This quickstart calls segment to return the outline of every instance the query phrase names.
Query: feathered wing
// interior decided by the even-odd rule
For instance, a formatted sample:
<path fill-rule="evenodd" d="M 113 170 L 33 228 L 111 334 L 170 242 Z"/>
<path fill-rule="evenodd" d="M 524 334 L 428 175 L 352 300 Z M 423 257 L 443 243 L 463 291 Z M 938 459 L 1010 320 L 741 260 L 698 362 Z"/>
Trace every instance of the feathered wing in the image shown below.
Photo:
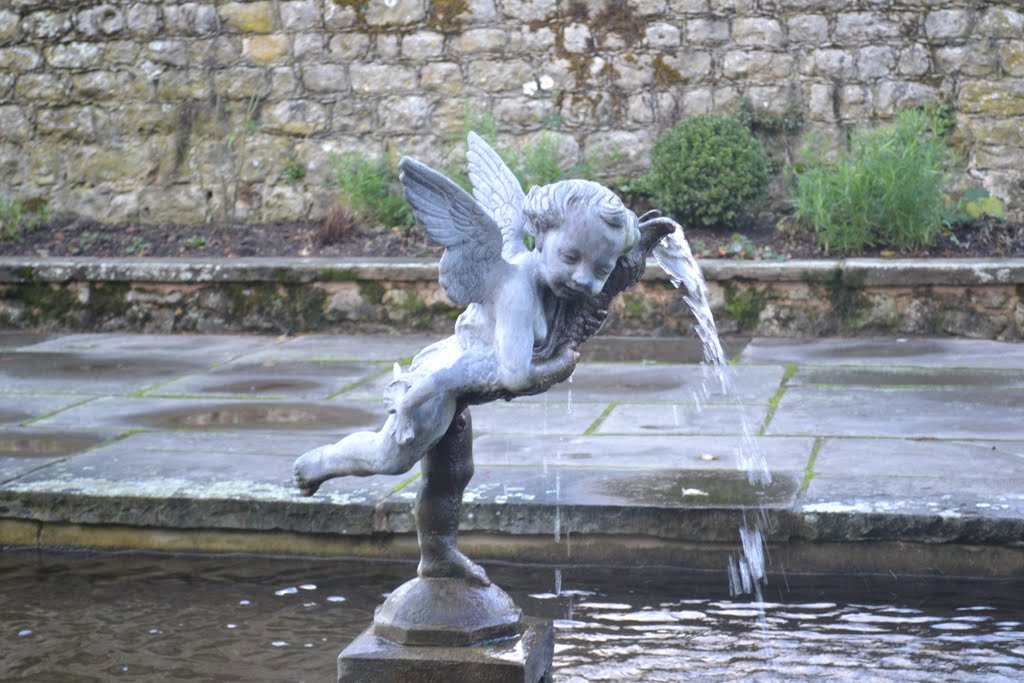
<path fill-rule="evenodd" d="M 527 250 L 523 238 L 525 223 L 523 212 L 525 195 L 517 178 L 496 152 L 476 133 L 470 132 L 468 136 L 468 149 L 467 153 L 469 177 L 473 187 L 473 193 L 478 202 L 489 212 L 500 229 L 502 237 L 502 256 L 509 261 L 516 254 Z"/>
<path fill-rule="evenodd" d="M 414 159 L 406 157 L 400 161 L 401 179 L 406 196 L 419 222 L 434 242 L 446 248 L 440 263 L 440 281 L 449 297 L 457 304 L 482 303 L 491 299 L 492 289 L 505 279 L 504 270 L 511 267 L 502 257 L 502 233 L 488 211 L 462 188 L 442 174 Z"/>

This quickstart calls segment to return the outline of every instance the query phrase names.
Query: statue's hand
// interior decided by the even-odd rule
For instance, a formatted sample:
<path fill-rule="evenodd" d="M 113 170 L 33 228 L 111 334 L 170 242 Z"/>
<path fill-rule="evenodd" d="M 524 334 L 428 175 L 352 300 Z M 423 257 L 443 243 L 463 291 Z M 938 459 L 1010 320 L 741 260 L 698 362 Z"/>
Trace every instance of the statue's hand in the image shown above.
<path fill-rule="evenodd" d="M 565 343 L 547 359 L 533 364 L 531 370 L 532 380 L 531 384 L 537 389 L 537 393 L 545 391 L 552 386 L 567 379 L 573 372 L 580 357 L 580 353 L 571 344 Z"/>

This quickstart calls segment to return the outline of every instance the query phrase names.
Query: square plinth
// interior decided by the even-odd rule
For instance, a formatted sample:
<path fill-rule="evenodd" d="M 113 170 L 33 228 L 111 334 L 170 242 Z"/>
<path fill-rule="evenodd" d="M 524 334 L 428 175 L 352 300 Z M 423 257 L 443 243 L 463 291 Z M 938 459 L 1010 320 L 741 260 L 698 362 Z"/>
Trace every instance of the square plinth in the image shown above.
<path fill-rule="evenodd" d="M 401 645 L 374 634 L 372 625 L 346 647 L 338 657 L 338 683 L 550 683 L 554 640 L 552 622 L 523 617 L 523 631 L 518 637 L 472 646 L 449 647 Z"/>

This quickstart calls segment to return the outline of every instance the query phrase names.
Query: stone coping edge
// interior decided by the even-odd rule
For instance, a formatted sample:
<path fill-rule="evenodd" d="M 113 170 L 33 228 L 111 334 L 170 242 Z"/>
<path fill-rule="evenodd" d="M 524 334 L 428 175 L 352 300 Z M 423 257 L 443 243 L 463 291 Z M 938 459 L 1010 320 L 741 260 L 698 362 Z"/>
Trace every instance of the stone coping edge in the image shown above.
<path fill-rule="evenodd" d="M 400 281 L 437 280 L 437 259 L 359 258 L 242 258 L 220 259 L 166 258 L 65 258 L 0 257 L 0 283 L 58 283 L 80 281 L 108 282 L 201 283 L 232 282 L 275 282 L 283 284 L 363 280 Z M 1024 283 L 1024 258 L 899 259 L 851 258 L 778 261 L 703 259 L 699 262 L 706 278 L 711 281 L 742 280 L 757 282 L 819 281 L 836 277 L 856 281 L 860 286 L 979 285 L 1014 285 Z M 644 280 L 663 281 L 670 278 L 650 260 Z"/>

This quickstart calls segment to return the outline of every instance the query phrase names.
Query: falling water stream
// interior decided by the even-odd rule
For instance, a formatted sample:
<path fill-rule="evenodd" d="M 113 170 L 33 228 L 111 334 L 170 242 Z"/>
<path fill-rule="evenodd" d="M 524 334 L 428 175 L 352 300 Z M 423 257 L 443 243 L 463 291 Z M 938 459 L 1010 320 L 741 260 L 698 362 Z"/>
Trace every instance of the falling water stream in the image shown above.
<path fill-rule="evenodd" d="M 683 299 L 696 318 L 696 332 L 703 345 L 705 374 L 693 397 L 697 409 L 711 397 L 715 382 L 725 397 L 735 397 L 737 393 L 734 378 L 734 369 L 729 363 L 719 337 L 711 309 L 707 284 L 686 240 L 681 226 L 675 223 L 675 229 L 655 248 L 653 255 L 657 262 L 669 275 L 674 286 L 685 289 Z M 766 550 L 762 530 L 766 523 L 766 516 L 759 510 L 739 528 L 740 545 L 739 556 L 731 558 L 728 569 L 732 595 L 753 594 L 759 603 L 763 601 L 763 588 L 766 583 Z M 754 432 L 742 407 L 738 412 L 742 434 L 741 444 L 737 452 L 737 467 L 746 472 L 749 483 L 756 487 L 767 487 L 772 481 L 765 458 L 753 436 Z"/>

